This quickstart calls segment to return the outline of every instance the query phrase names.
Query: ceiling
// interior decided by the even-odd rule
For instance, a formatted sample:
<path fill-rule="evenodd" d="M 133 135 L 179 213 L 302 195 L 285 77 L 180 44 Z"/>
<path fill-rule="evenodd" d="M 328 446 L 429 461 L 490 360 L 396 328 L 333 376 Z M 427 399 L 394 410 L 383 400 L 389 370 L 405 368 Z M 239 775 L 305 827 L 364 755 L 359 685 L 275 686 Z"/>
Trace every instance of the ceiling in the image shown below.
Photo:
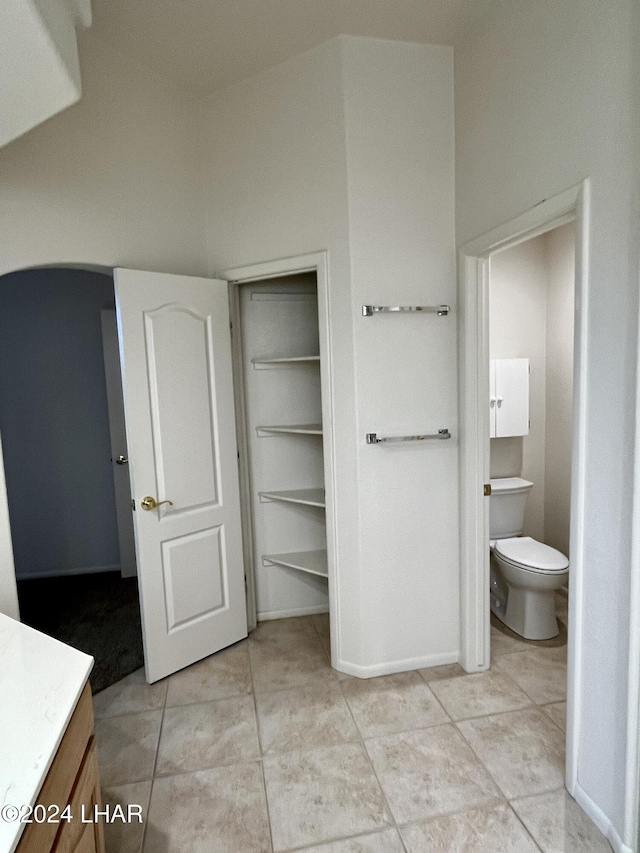
<path fill-rule="evenodd" d="M 264 70 L 329 39 L 340 33 L 436 44 L 453 44 L 463 31 L 496 4 L 489 0 L 93 0 L 93 31 L 109 40 L 122 51 L 181 87 L 194 93 L 206 94 Z"/>

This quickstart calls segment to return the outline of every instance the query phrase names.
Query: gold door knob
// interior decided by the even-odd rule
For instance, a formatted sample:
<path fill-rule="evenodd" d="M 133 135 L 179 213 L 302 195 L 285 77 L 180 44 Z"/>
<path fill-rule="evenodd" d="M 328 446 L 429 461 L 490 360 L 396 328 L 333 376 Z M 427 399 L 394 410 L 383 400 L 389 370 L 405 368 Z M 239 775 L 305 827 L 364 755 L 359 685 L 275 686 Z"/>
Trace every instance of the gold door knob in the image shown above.
<path fill-rule="evenodd" d="M 160 501 L 158 502 L 151 496 L 145 496 L 141 501 L 141 507 L 145 510 L 151 510 L 161 505 L 166 503 L 173 506 L 173 502 L 169 500 Z"/>

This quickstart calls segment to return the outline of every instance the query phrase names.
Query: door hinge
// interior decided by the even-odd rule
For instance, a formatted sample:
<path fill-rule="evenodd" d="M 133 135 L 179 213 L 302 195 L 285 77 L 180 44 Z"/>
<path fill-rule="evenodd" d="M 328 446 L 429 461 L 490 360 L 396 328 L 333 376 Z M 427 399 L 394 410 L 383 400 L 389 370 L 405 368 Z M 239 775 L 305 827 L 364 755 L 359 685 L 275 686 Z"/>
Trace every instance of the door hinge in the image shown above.
<path fill-rule="evenodd" d="M 492 491 L 490 483 L 486 483 L 485 485 L 484 483 L 484 495 L 485 497 L 490 496 Z"/>

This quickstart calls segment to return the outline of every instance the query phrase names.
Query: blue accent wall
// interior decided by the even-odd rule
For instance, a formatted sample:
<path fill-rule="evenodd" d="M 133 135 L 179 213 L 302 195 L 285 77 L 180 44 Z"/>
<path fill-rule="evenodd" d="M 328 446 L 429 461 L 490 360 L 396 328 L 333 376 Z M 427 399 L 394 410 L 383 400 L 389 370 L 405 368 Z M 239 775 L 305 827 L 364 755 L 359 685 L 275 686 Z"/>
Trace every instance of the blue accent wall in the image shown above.
<path fill-rule="evenodd" d="M 51 269 L 23 271 L 0 277 L 0 422 L 17 578 L 43 573 L 54 575 L 80 570 L 119 565 L 119 558 L 102 341 L 100 310 L 114 304 L 113 282 L 110 276 L 78 270 Z"/>

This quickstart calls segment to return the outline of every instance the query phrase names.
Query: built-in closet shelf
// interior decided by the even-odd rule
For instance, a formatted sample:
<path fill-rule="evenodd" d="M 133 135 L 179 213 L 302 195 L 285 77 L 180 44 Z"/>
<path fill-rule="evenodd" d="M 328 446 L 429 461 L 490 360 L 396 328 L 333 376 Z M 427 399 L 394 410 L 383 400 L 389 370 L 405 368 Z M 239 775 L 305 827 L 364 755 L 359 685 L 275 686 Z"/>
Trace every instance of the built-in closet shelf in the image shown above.
<path fill-rule="evenodd" d="M 260 426 L 256 427 L 257 432 L 259 437 L 262 433 L 270 434 L 291 434 L 314 435 L 322 435 L 322 424 L 297 424 L 293 425 Z"/>
<path fill-rule="evenodd" d="M 285 357 L 259 358 L 251 359 L 255 369 L 264 369 L 281 367 L 290 365 L 303 364 L 320 364 L 320 355 L 310 355 L 308 356 Z"/>
<path fill-rule="evenodd" d="M 259 493 L 261 502 L 270 501 L 278 501 L 324 508 L 325 506 L 325 490 L 320 488 L 315 489 L 303 489 L 280 491 L 264 491 Z"/>
<path fill-rule="evenodd" d="M 307 573 L 326 578 L 328 577 L 327 554 L 327 550 L 316 550 L 309 551 L 286 553 L 270 555 L 263 555 L 262 559 L 265 566 L 273 564 L 279 565 L 299 570 Z"/>

